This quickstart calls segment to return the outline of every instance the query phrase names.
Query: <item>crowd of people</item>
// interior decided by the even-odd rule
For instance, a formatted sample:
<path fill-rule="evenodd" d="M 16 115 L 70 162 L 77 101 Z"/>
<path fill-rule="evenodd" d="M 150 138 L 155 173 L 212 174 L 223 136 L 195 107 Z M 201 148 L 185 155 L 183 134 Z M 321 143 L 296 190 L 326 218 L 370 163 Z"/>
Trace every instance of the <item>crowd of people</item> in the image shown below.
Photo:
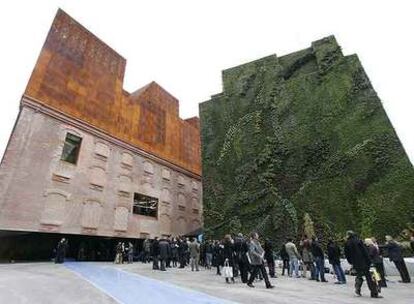
<path fill-rule="evenodd" d="M 144 240 L 142 259 L 144 263 L 152 262 L 152 269 L 164 271 L 172 267 L 184 268 L 188 266 L 194 271 L 199 271 L 201 266 L 207 269 L 215 269 L 217 275 L 224 277 L 227 284 L 234 284 L 238 278 L 249 287 L 254 288 L 254 282 L 264 281 L 266 288 L 274 288 L 269 278 L 276 278 L 275 260 L 278 256 L 281 260 L 282 276 L 286 275 L 293 278 L 305 278 L 319 282 L 328 282 L 324 274 L 330 271 L 324 261 L 328 260 L 334 275 L 335 284 L 346 284 L 347 278 L 341 264 L 341 258 L 344 256 L 352 267 L 350 274 L 355 275 L 355 293 L 361 297 L 361 288 L 365 277 L 372 298 L 380 298 L 379 292 L 382 288 L 387 286 L 382 254 L 385 251 L 398 270 L 401 276 L 401 282 L 408 284 L 411 280 L 403 258 L 401 246 L 390 236 L 386 236 L 386 243 L 382 245 L 378 244 L 375 238 L 368 238 L 362 241 L 353 231 L 348 231 L 345 241 L 341 244 L 332 240 L 328 240 L 327 245 L 323 247 L 317 238 L 305 236 L 296 244 L 291 238 L 278 250 L 274 249 L 272 242 L 268 240 L 260 241 L 258 233 L 252 233 L 248 238 L 240 234 L 235 236 L 227 235 L 221 240 L 209 240 L 199 243 L 197 239 L 184 237 Z"/>
<path fill-rule="evenodd" d="M 254 282 L 264 281 L 266 288 L 274 288 L 269 278 L 276 278 L 275 264 L 276 258 L 280 261 L 282 270 L 280 275 L 295 278 L 307 278 L 314 281 L 326 283 L 325 273 L 329 272 L 330 268 L 325 265 L 327 259 L 332 268 L 336 284 L 347 284 L 347 278 L 341 264 L 341 258 L 344 257 L 352 267 L 348 274 L 355 275 L 355 293 L 361 297 L 361 289 L 365 277 L 372 298 L 380 298 L 381 288 L 387 287 L 387 282 L 383 259 L 383 253 L 387 254 L 390 261 L 394 263 L 401 277 L 401 283 L 410 283 L 411 279 L 404 260 L 402 246 L 389 235 L 385 236 L 386 243 L 380 245 L 374 237 L 361 240 L 353 231 L 348 231 L 345 240 L 340 243 L 329 239 L 326 246 L 322 246 L 317 238 L 304 235 L 297 245 L 291 237 L 277 250 L 269 239 L 259 240 L 259 233 L 252 233 L 247 237 L 240 233 L 234 236 L 227 235 L 221 240 L 207 240 L 201 243 L 195 238 L 184 237 L 145 239 L 142 245 L 142 249 L 136 257 L 134 247 L 131 242 L 118 242 L 115 248 L 115 256 L 114 263 L 121 264 L 125 262 L 133 263 L 134 257 L 144 263 L 151 263 L 154 270 L 166 271 L 170 268 L 177 267 L 182 269 L 188 266 L 194 271 L 200 271 L 200 267 L 210 270 L 215 269 L 216 275 L 223 276 L 227 284 L 234 284 L 238 278 L 249 287 L 254 288 Z M 55 263 L 63 263 L 68 243 L 67 239 L 62 238 L 57 245 Z M 414 254 L 414 234 L 411 238 L 411 249 Z"/>
<path fill-rule="evenodd" d="M 115 249 L 116 255 L 115 253 L 115 258 L 114 263 L 117 264 L 123 264 L 125 260 L 128 263 L 133 263 L 134 253 L 134 247 L 132 243 L 130 242 L 129 241 L 127 245 L 125 242 L 118 242 Z"/>

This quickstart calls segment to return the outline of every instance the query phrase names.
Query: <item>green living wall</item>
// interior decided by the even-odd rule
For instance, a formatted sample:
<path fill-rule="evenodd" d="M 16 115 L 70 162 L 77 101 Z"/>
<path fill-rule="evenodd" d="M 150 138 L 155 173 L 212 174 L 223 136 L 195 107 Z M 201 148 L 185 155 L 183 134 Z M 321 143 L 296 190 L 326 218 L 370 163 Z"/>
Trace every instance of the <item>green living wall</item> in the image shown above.
<path fill-rule="evenodd" d="M 222 237 L 225 233 L 248 232 L 255 230 L 279 243 L 289 236 L 300 237 L 303 232 L 303 214 L 308 213 L 314 224 L 316 234 L 325 241 L 329 237 L 340 237 L 350 228 L 366 236 L 375 235 L 381 239 L 385 234 L 397 234 L 406 228 L 412 227 L 414 219 L 414 170 L 375 92 L 356 55 L 344 56 L 334 37 L 331 36 L 312 43 L 311 47 L 282 57 L 270 56 L 223 71 L 223 92 L 200 104 L 203 174 L 203 191 L 205 226 L 207 234 L 212 237 Z"/>

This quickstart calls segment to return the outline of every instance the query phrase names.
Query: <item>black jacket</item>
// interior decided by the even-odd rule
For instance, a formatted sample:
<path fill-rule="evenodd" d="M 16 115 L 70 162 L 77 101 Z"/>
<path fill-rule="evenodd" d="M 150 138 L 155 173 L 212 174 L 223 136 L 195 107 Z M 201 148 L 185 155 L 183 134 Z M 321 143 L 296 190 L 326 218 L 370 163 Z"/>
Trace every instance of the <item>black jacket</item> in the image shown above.
<path fill-rule="evenodd" d="M 171 250 L 170 245 L 168 241 L 164 239 L 161 239 L 159 242 L 159 249 L 160 259 L 164 260 L 168 259 L 171 255 Z"/>
<path fill-rule="evenodd" d="M 316 258 L 316 257 L 320 257 L 324 258 L 324 254 L 322 249 L 317 241 L 312 241 L 311 248 L 312 255 Z"/>
<path fill-rule="evenodd" d="M 274 260 L 273 253 L 273 246 L 271 242 L 269 241 L 265 241 L 264 247 L 265 255 L 264 253 L 264 258 L 269 262 Z"/>
<path fill-rule="evenodd" d="M 218 243 L 214 245 L 213 250 L 213 264 L 214 266 L 223 265 L 224 261 L 224 257 L 223 246 L 219 243 Z"/>
<path fill-rule="evenodd" d="M 158 240 L 154 240 L 151 245 L 151 256 L 155 257 L 159 255 L 160 253 L 159 245 L 159 241 Z"/>
<path fill-rule="evenodd" d="M 223 254 L 224 260 L 228 259 L 229 264 L 230 266 L 234 266 L 234 247 L 231 241 L 225 241 L 224 243 Z"/>
<path fill-rule="evenodd" d="M 341 263 L 340 262 L 341 252 L 340 247 L 333 243 L 329 244 L 328 245 L 327 250 L 329 263 L 333 265 L 337 265 Z"/>
<path fill-rule="evenodd" d="M 392 261 L 402 261 L 403 259 L 401 246 L 394 241 L 391 241 L 383 247 L 388 250 L 388 256 L 391 262 Z"/>
<path fill-rule="evenodd" d="M 282 260 L 289 260 L 289 257 L 287 253 L 285 245 L 283 244 L 279 253 Z"/>
<path fill-rule="evenodd" d="M 248 264 L 249 262 L 248 263 L 247 253 L 249 249 L 246 240 L 242 237 L 237 237 L 235 238 L 234 247 L 235 255 L 237 263 L 241 263 Z"/>
<path fill-rule="evenodd" d="M 345 255 L 349 263 L 353 266 L 355 270 L 368 270 L 371 264 L 371 261 L 369 257 L 367 249 L 363 243 L 357 236 L 353 235 L 354 236 L 349 237 L 345 245 Z"/>

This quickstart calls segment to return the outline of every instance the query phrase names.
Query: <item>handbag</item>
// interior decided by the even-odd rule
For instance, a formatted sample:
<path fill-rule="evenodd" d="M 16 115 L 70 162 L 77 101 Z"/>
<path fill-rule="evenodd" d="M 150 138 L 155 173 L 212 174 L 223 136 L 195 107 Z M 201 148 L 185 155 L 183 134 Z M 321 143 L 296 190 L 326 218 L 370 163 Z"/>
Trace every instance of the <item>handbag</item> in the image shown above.
<path fill-rule="evenodd" d="M 224 263 L 224 266 L 222 272 L 223 270 L 223 274 L 225 278 L 233 278 L 233 269 L 229 264 L 229 262 L 227 258 Z"/>

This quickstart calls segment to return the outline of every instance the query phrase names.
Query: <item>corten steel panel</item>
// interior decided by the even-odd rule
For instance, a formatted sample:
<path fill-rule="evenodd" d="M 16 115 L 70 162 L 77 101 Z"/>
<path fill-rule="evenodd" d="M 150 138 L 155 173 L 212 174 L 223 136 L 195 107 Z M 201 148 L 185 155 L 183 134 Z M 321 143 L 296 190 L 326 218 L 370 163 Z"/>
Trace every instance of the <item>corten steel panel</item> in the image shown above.
<path fill-rule="evenodd" d="M 187 120 L 179 119 L 178 109 L 179 101 L 154 82 L 130 94 L 122 89 L 126 60 L 65 13 L 60 9 L 55 18 L 24 94 L 40 103 L 75 118 L 79 119 L 100 129 L 114 137 L 144 150 L 201 176 L 199 125 L 196 118 Z"/>

